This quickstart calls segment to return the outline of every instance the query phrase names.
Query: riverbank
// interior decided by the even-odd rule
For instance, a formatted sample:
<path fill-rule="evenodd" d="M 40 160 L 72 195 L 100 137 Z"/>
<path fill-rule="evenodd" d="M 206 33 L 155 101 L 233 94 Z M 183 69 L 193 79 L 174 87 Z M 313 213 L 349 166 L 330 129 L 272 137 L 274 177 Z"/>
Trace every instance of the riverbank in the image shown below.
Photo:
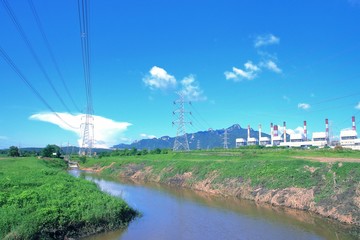
<path fill-rule="evenodd" d="M 355 160 L 360 158 L 360 152 L 344 150 L 336 151 L 331 149 L 313 150 L 278 149 L 251 149 L 246 149 L 223 151 L 197 151 L 186 153 L 173 153 L 157 155 L 110 157 L 98 159 L 91 159 L 82 166 L 105 176 L 137 179 L 145 181 L 157 182 L 225 196 L 234 196 L 239 198 L 252 200 L 257 202 L 314 212 L 322 216 L 332 218 L 344 223 L 360 226 L 360 164 Z M 325 157 L 333 160 L 328 162 L 318 161 L 317 157 Z M 345 159 L 352 159 L 350 162 Z"/>
<path fill-rule="evenodd" d="M 64 161 L 59 159 L 54 159 L 42 160 L 34 158 L 9 158 L 5 159 L 1 159 L 0 170 L 0 239 L 62 239 L 77 238 L 126 226 L 138 213 L 131 208 L 122 200 L 101 192 L 95 184 L 84 179 L 73 177 L 66 173 L 66 165 Z"/>

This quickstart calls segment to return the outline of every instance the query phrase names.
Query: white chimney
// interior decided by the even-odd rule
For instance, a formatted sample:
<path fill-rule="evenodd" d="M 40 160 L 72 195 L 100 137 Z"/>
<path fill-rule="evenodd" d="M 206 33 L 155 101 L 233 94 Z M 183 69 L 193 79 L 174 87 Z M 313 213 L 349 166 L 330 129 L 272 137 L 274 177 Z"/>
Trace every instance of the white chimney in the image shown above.
<path fill-rule="evenodd" d="M 326 140 L 328 143 L 329 139 L 329 130 L 328 119 L 325 119 L 325 124 L 326 130 L 325 134 L 326 132 Z"/>
<path fill-rule="evenodd" d="M 356 132 L 355 118 L 355 116 L 352 116 L 352 130 L 355 130 Z"/>
<path fill-rule="evenodd" d="M 261 135 L 262 131 L 262 127 L 260 123 L 259 126 L 259 146 L 260 144 Z"/>
<path fill-rule="evenodd" d="M 278 135 L 278 125 L 274 125 L 274 137 L 277 137 Z"/>
<path fill-rule="evenodd" d="M 271 145 L 273 145 L 273 124 L 272 122 L 270 126 L 271 128 L 271 133 L 270 131 L 271 141 Z"/>

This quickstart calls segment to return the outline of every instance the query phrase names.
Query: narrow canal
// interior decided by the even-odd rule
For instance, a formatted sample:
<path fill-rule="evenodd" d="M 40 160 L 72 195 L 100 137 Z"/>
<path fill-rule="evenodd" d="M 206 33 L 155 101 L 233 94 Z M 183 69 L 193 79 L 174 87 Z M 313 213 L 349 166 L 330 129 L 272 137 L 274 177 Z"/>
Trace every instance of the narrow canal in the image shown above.
<path fill-rule="evenodd" d="M 174 188 L 158 184 L 137 183 L 120 180 L 106 179 L 91 175 L 85 174 L 85 178 L 94 182 L 104 191 L 112 195 L 121 197 L 133 207 L 142 213 L 142 216 L 136 219 L 125 229 L 86 238 L 87 240 L 144 239 L 152 240 L 171 239 L 242 239 L 287 239 L 302 239 L 306 240 L 325 239 L 358 239 L 350 233 L 350 228 L 327 219 L 320 218 L 316 215 L 301 211 L 279 208 L 274 208 L 270 206 L 258 206 L 254 202 L 230 198 L 219 197 L 184 189 Z M 78 176 L 83 173 L 76 171 L 69 171 L 73 175 Z"/>

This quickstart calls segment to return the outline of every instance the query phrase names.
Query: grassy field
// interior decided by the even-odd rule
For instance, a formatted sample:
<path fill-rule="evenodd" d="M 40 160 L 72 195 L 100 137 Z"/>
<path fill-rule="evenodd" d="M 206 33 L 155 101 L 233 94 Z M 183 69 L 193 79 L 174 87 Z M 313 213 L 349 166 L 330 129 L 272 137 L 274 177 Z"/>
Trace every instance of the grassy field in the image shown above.
<path fill-rule="evenodd" d="M 161 182 L 166 182 L 171 178 L 177 175 L 191 172 L 193 177 L 191 181 L 198 182 L 208 178 L 210 173 L 216 173 L 212 183 L 221 183 L 229 179 L 240 179 L 251 182 L 251 185 L 255 187 L 262 187 L 268 189 L 280 189 L 289 187 L 308 188 L 315 188 L 316 201 L 326 201 L 328 197 L 335 192 L 341 192 L 345 194 L 356 190 L 357 185 L 360 181 L 360 151 L 356 151 L 340 149 L 336 150 L 332 149 L 291 149 L 269 148 L 264 149 L 250 148 L 242 148 L 244 149 L 198 151 L 194 151 L 183 153 L 178 153 L 158 154 L 139 156 L 105 157 L 98 159 L 88 159 L 83 167 L 91 167 L 95 166 L 100 167 L 107 166 L 114 162 L 111 168 L 104 169 L 103 174 L 116 176 L 130 164 L 136 164 L 142 167 L 151 167 L 153 175 L 159 175 Z M 334 160 L 330 163 L 306 159 L 310 157 L 324 157 L 333 159 Z M 336 158 L 340 159 L 344 158 L 359 159 L 359 162 L 342 162 L 337 163 Z"/>
<path fill-rule="evenodd" d="M 112 197 L 100 191 L 95 184 L 83 179 L 72 177 L 63 170 L 67 167 L 63 160 L 41 160 L 34 158 L 1 158 L 0 163 L 0 239 L 64 239 L 64 237 L 76 237 L 80 235 L 92 234 L 97 232 L 116 228 L 126 225 L 138 214 L 126 204 L 123 200 Z"/>

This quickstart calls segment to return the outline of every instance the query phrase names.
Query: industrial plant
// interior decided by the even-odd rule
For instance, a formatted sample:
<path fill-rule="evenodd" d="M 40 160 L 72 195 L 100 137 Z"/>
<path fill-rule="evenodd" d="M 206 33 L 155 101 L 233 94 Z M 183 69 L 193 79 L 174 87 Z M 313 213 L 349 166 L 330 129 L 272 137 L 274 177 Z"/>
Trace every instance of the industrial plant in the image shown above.
<path fill-rule="evenodd" d="M 303 129 L 302 133 L 291 133 L 288 139 L 288 135 L 286 132 L 286 122 L 283 122 L 283 134 L 279 136 L 279 126 L 272 123 L 270 125 L 270 137 L 262 137 L 262 127 L 260 123 L 259 126 L 258 136 L 251 136 L 250 126 L 248 124 L 247 139 L 241 138 L 236 138 L 236 147 L 258 145 L 269 147 L 273 146 L 290 147 L 317 147 L 322 148 L 327 146 L 329 147 L 333 146 L 338 145 L 344 148 L 347 148 L 355 150 L 360 150 L 360 139 L 358 139 L 357 134 L 355 120 L 355 116 L 352 116 L 352 127 L 341 131 L 339 141 L 333 141 L 329 134 L 329 123 L 328 119 L 325 119 L 325 132 L 312 132 L 312 138 L 309 138 L 307 132 L 307 123 L 305 120 L 303 124 Z"/>

